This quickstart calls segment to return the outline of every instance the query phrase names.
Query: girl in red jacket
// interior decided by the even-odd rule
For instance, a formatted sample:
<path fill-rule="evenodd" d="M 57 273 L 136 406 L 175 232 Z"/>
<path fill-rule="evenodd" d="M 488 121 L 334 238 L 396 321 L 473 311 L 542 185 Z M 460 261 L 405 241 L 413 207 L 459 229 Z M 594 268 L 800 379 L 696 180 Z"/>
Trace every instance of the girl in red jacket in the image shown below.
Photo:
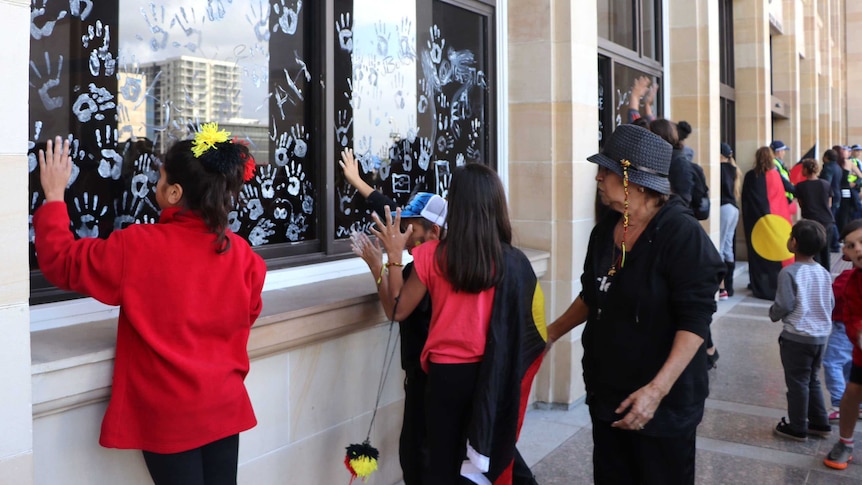
<path fill-rule="evenodd" d="M 255 426 L 256 421 L 244 381 L 250 365 L 246 345 L 251 327 L 262 310 L 261 294 L 266 270 L 264 261 L 252 251 L 247 242 L 227 229 L 228 213 L 244 181 L 254 172 L 254 162 L 246 146 L 228 141 L 228 134 L 213 124 L 205 124 L 193 141 L 179 141 L 166 154 L 155 193 L 161 210 L 159 224 L 138 224 L 113 233 L 106 239 L 90 238 L 75 240 L 63 195 L 72 170 L 68 141 L 48 141 L 46 151 L 39 151 L 40 177 L 46 201 L 34 214 L 35 242 L 39 265 L 45 277 L 58 287 L 88 295 L 104 303 L 120 307 L 111 397 L 102 424 L 100 444 L 108 448 L 141 449 L 154 484 L 236 484 L 239 433 Z"/>
<path fill-rule="evenodd" d="M 847 280 L 844 291 L 844 304 L 843 319 L 847 336 L 853 344 L 851 372 L 840 405 L 839 430 L 839 440 L 823 461 L 826 466 L 836 469 L 846 469 L 852 458 L 854 443 L 854 431 L 859 412 L 860 403 L 862 403 L 862 218 L 848 222 L 843 228 L 841 235 L 844 257 L 853 263 L 854 269 Z"/>

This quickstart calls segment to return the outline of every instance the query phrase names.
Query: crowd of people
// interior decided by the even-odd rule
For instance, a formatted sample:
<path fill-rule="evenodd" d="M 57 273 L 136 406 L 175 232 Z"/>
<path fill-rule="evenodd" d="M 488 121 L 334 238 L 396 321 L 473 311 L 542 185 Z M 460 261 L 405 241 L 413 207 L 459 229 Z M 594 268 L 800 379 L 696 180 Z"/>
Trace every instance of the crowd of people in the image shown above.
<path fill-rule="evenodd" d="M 685 141 L 694 127 L 639 112 L 641 98 L 651 103 L 658 89 L 640 77 L 633 85 L 628 124 L 620 125 L 589 160 L 597 165 L 596 190 L 603 208 L 590 235 L 580 281 L 582 290 L 564 313 L 546 327 L 541 287 L 527 257 L 513 245 L 505 191 L 497 174 L 484 164 L 469 163 L 454 170 L 447 197 L 419 191 L 402 207 L 364 181 L 350 148 L 340 154 L 344 178 L 366 201 L 374 224 L 369 233 L 352 233 L 351 250 L 367 264 L 386 315 L 400 324 L 405 400 L 399 454 L 405 485 L 432 485 L 465 483 L 533 485 L 537 483 L 516 447 L 532 382 L 547 350 L 566 333 L 583 324 L 583 373 L 592 424 L 595 483 L 695 483 L 696 429 L 703 416 L 710 371 L 720 358 L 709 331 L 717 302 L 734 296 L 735 232 L 741 217 L 745 233 L 752 295 L 773 301 L 768 317 L 784 324 L 778 343 L 787 386 L 788 416 L 775 427 L 775 435 L 795 440 L 831 435 L 831 422 L 839 422 L 839 438 L 824 464 L 842 470 L 852 458 L 853 430 L 862 398 L 862 291 L 861 146 L 834 146 L 819 161 L 808 157 L 787 169 L 788 146 L 777 140 L 753 153 L 754 167 L 742 176 L 730 144 L 720 143 L 720 235 L 717 249 L 698 221 L 712 216 L 704 173 Z M 155 484 L 236 484 L 239 434 L 257 423 L 244 383 L 250 365 L 246 349 L 250 328 L 261 311 L 265 263 L 228 225 L 228 212 L 255 166 L 247 147 L 206 123 L 192 140 L 177 142 L 166 154 L 155 193 L 161 212 L 159 224 L 135 225 L 104 238 L 74 239 L 63 198 L 72 168 L 69 141 L 51 140 L 37 156 L 45 201 L 33 217 L 40 268 L 49 282 L 121 307 L 112 395 L 102 424 L 102 446 L 140 450 Z M 855 267 L 831 281 L 831 251 L 840 251 Z M 826 406 L 818 375 L 822 365 L 832 408 Z"/>

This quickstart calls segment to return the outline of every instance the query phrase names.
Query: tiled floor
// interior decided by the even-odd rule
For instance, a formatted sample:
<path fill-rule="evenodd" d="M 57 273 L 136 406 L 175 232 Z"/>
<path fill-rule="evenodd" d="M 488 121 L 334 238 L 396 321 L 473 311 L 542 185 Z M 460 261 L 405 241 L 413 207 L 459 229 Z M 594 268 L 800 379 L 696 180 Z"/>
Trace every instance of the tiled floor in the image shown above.
<path fill-rule="evenodd" d="M 710 372 L 710 396 L 706 404 L 705 417 L 698 429 L 696 482 L 700 485 L 756 484 L 760 485 L 823 484 L 862 484 L 862 457 L 844 471 L 831 470 L 822 465 L 822 459 L 833 443 L 834 438 L 826 439 L 812 438 L 802 444 L 773 436 L 772 430 L 781 417 L 786 415 L 785 389 L 777 342 L 782 325 L 770 322 L 766 314 L 770 302 L 753 298 L 746 289 L 747 273 L 737 277 L 735 297 L 718 303 L 718 312 L 713 323 L 713 337 L 720 352 L 718 368 Z M 528 412 L 518 447 L 542 485 L 592 484 L 592 443 L 588 412 L 584 404 L 567 411 L 533 410 Z M 836 258 L 833 270 L 837 273 L 849 266 Z M 857 441 L 862 442 L 862 426 L 857 426 Z M 833 426 L 833 436 L 837 435 L 837 426 Z"/>

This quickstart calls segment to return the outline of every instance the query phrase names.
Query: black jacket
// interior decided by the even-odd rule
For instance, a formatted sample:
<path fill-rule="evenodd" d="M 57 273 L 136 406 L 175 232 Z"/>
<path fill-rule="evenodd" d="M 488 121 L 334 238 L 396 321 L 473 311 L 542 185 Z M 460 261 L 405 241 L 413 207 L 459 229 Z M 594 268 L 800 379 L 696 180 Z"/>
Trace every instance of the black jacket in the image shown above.
<path fill-rule="evenodd" d="M 591 235 L 582 279 L 582 297 L 590 309 L 583 337 L 584 352 L 583 363 L 588 402 L 593 416 L 600 421 L 611 422 L 622 418 L 613 412 L 628 395 L 651 381 L 668 358 L 677 331 L 685 330 L 706 338 L 712 316 L 716 309 L 715 295 L 725 270 L 723 262 L 711 240 L 680 198 L 672 195 L 670 200 L 662 207 L 627 254 L 624 266 L 612 276 L 607 275 L 614 255 L 613 229 L 621 214 L 613 211 L 597 224 Z M 701 420 L 708 387 L 705 346 L 702 346 L 660 405 L 643 433 L 655 436 L 672 436 L 691 432 Z"/>

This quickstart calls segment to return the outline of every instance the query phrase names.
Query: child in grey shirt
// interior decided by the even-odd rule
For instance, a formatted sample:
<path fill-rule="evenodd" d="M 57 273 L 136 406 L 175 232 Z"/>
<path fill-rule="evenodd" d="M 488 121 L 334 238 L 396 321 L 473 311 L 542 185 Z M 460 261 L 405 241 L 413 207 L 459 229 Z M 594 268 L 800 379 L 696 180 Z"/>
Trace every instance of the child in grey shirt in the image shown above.
<path fill-rule="evenodd" d="M 780 353 L 787 388 L 788 422 L 783 418 L 774 431 L 776 435 L 799 441 L 806 441 L 808 433 L 824 437 L 830 436 L 831 430 L 818 376 L 821 366 L 826 343 L 831 330 L 831 314 L 834 302 L 831 284 L 831 274 L 813 259 L 826 244 L 826 232 L 822 225 L 815 221 L 803 219 L 794 225 L 787 245 L 789 251 L 795 254 L 795 263 L 780 270 L 775 301 L 768 311 L 771 321 L 783 320 L 784 327 L 779 339 Z"/>

